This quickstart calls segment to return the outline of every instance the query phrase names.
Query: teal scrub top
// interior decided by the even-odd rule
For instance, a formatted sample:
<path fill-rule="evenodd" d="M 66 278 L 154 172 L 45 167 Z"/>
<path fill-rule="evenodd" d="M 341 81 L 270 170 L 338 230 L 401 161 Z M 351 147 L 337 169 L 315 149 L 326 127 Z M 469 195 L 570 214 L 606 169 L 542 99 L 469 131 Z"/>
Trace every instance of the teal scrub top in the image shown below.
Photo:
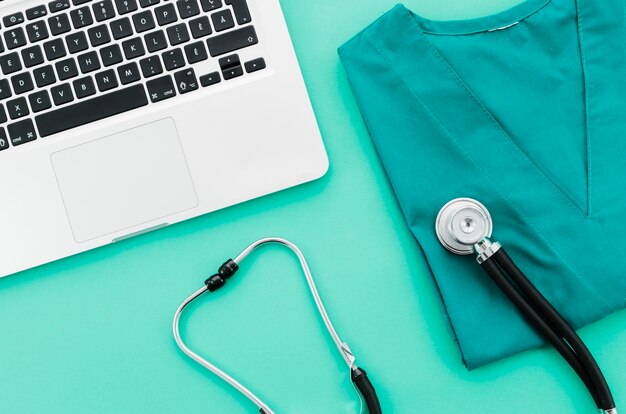
<path fill-rule="evenodd" d="M 504 12 L 484 18 L 460 21 L 430 21 L 398 5 L 339 48 L 339 53 L 363 117 L 386 170 L 408 225 L 427 258 L 467 366 L 472 369 L 543 343 L 471 257 L 453 255 L 440 246 L 434 228 L 437 212 L 447 201 L 459 197 L 473 197 L 486 205 L 494 219 L 493 239 L 502 243 L 518 265 L 565 317 L 578 329 L 626 306 L 626 22 L 624 0 L 529 0 Z"/>

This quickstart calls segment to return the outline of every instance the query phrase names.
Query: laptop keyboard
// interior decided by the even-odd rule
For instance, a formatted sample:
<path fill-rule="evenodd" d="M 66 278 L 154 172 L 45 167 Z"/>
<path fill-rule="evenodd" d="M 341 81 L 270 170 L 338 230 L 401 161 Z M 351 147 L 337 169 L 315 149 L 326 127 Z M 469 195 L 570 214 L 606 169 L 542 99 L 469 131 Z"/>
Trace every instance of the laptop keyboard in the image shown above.
<path fill-rule="evenodd" d="M 266 65 L 262 56 L 243 63 L 236 52 L 240 49 L 259 43 L 246 0 L 57 0 L 2 17 L 0 28 L 0 124 L 0 151 L 92 122 L 189 93 L 263 69 Z M 220 70 L 207 73 L 196 73 L 199 61 L 218 60 Z"/>

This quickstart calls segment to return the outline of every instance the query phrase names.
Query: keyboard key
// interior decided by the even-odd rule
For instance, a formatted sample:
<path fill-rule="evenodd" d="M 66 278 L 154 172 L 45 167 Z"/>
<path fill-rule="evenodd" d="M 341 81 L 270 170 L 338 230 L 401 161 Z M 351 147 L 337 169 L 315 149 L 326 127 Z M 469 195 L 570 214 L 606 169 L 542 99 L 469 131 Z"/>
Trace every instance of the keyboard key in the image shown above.
<path fill-rule="evenodd" d="M 166 48 L 167 46 L 167 42 L 163 31 L 159 30 L 160 31 L 153 32 L 145 35 L 144 37 L 147 47 L 148 51 L 152 53 Z"/>
<path fill-rule="evenodd" d="M 64 10 L 70 7 L 70 5 L 69 0 L 55 0 L 50 2 L 49 1 L 48 5 L 50 12 L 53 13 Z"/>
<path fill-rule="evenodd" d="M 0 104 L 0 124 L 5 123 L 7 120 L 7 116 L 5 111 L 3 105 Z M 6 137 L 5 138 L 6 140 Z"/>
<path fill-rule="evenodd" d="M 144 78 L 148 78 L 163 73 L 163 68 L 159 59 L 158 56 L 151 56 L 140 61 L 140 65 Z"/>
<path fill-rule="evenodd" d="M 177 18 L 175 7 L 173 4 L 169 3 L 162 6 L 156 7 L 155 12 L 158 24 L 162 26 L 175 22 Z"/>
<path fill-rule="evenodd" d="M 45 39 L 49 37 L 48 31 L 43 21 L 39 21 L 41 22 L 36 22 L 26 25 L 26 30 L 28 37 L 29 41 L 32 43 Z"/>
<path fill-rule="evenodd" d="M 70 84 L 68 83 L 63 84 L 52 87 L 50 91 L 55 105 L 59 106 L 70 102 L 74 100 Z"/>
<path fill-rule="evenodd" d="M 14 52 L 1 56 L 0 57 L 0 67 L 4 75 L 8 75 L 12 73 L 16 72 L 22 69 L 22 66 L 17 52 Z"/>
<path fill-rule="evenodd" d="M 22 97 L 17 98 L 6 102 L 7 111 L 11 119 L 14 120 L 20 118 L 29 114 L 28 104 L 27 106 L 26 98 Z"/>
<path fill-rule="evenodd" d="M 40 17 L 44 16 L 47 14 L 47 10 L 45 6 L 44 5 L 40 5 L 26 10 L 26 16 L 28 20 L 33 20 Z"/>
<path fill-rule="evenodd" d="M 83 77 L 85 78 L 78 79 L 73 82 L 75 93 L 77 98 L 80 99 L 90 96 L 96 93 L 95 86 L 92 77 Z"/>
<path fill-rule="evenodd" d="M 218 62 L 222 71 L 236 66 L 240 66 L 241 64 L 239 56 L 236 54 L 227 56 L 224 57 L 219 59 Z"/>
<path fill-rule="evenodd" d="M 6 28 L 10 27 L 14 25 L 19 24 L 24 22 L 24 17 L 23 13 L 19 12 L 3 17 L 3 23 Z"/>
<path fill-rule="evenodd" d="M 0 128 L 0 151 L 4 150 L 8 148 L 9 148 L 9 141 L 5 131 L 4 132 L 4 128 Z M 3 111 L 4 110 L 0 109 L 0 116 Z"/>
<path fill-rule="evenodd" d="M 251 22 L 251 16 L 247 4 L 246 0 L 225 0 L 225 3 L 232 6 L 238 25 L 242 25 Z"/>
<path fill-rule="evenodd" d="M 0 36 L 0 53 L 4 52 L 4 45 L 2 41 L 2 39 Z"/>
<path fill-rule="evenodd" d="M 62 39 L 58 38 L 60 39 L 55 39 L 47 42 L 43 44 L 44 51 L 46 56 L 47 60 L 51 61 L 66 56 L 66 50 Z"/>
<path fill-rule="evenodd" d="M 145 54 L 145 50 L 142 41 L 140 37 L 137 37 L 126 41 L 122 43 L 122 46 L 126 59 L 132 59 L 141 56 Z"/>
<path fill-rule="evenodd" d="M 229 9 L 225 9 L 225 10 L 217 12 L 211 15 L 211 18 L 213 22 L 213 25 L 216 31 L 217 32 L 232 28 L 235 24 L 231 11 Z"/>
<path fill-rule="evenodd" d="M 155 5 L 159 3 L 161 1 L 159 0 L 139 0 L 140 5 L 143 7 L 147 7 Z"/>
<path fill-rule="evenodd" d="M 105 44 L 111 41 L 111 39 L 106 25 L 101 25 L 92 28 L 88 30 L 88 35 L 92 46 L 95 47 Z"/>
<path fill-rule="evenodd" d="M 116 88 L 118 84 L 114 69 L 109 69 L 99 73 L 95 75 L 96 84 L 97 84 L 99 91 L 104 92 L 111 89 Z"/>
<path fill-rule="evenodd" d="M 201 0 L 201 4 L 203 11 L 207 12 L 210 11 L 215 10 L 222 7 L 223 5 L 221 0 Z"/>
<path fill-rule="evenodd" d="M 72 54 L 85 50 L 89 47 L 88 41 L 86 36 L 84 32 L 80 31 L 81 32 L 76 32 L 69 35 L 65 38 L 69 52 Z"/>
<path fill-rule="evenodd" d="M 50 32 L 55 36 L 60 34 L 65 33 L 71 30 L 71 25 L 67 14 L 63 14 L 55 15 L 48 19 L 48 23 L 50 28 Z"/>
<path fill-rule="evenodd" d="M 7 127 L 10 139 L 13 146 L 17 146 L 29 142 L 34 141 L 37 137 L 35 129 L 33 123 L 31 119 L 27 119 L 22 121 L 11 124 Z"/>
<path fill-rule="evenodd" d="M 56 82 L 56 79 L 52 65 L 48 65 L 43 67 L 35 69 L 33 72 L 33 76 L 35 80 L 36 85 L 41 88 Z"/>
<path fill-rule="evenodd" d="M 258 71 L 266 68 L 266 64 L 264 59 L 262 58 L 258 58 L 253 60 L 246 62 L 244 66 L 245 66 L 246 72 L 250 73 Z"/>
<path fill-rule="evenodd" d="M 55 65 L 56 70 L 59 80 L 65 80 L 74 77 L 78 76 L 78 68 L 73 58 L 69 58 L 62 61 L 57 62 Z"/>
<path fill-rule="evenodd" d="M 190 39 L 189 33 L 184 23 L 176 25 L 167 28 L 167 33 L 170 44 L 173 46 L 189 41 Z"/>
<path fill-rule="evenodd" d="M 21 52 L 22 59 L 24 63 L 24 66 L 28 68 L 40 64 L 44 62 L 44 58 L 42 50 L 39 45 L 35 45 L 24 49 Z"/>
<path fill-rule="evenodd" d="M 94 16 L 98 22 L 104 21 L 113 18 L 115 15 L 113 4 L 111 0 L 102 0 L 104 1 L 99 1 L 92 6 Z"/>
<path fill-rule="evenodd" d="M 185 62 L 182 50 L 179 48 L 172 50 L 163 53 L 162 55 L 163 61 L 167 70 L 169 71 L 185 66 Z"/>
<path fill-rule="evenodd" d="M 22 46 L 26 44 L 26 37 L 24 31 L 21 27 L 8 30 L 4 33 L 4 37 L 6 45 L 9 50 Z"/>
<path fill-rule="evenodd" d="M 129 18 L 127 17 L 111 22 L 110 25 L 111 32 L 115 40 L 117 40 L 131 36 L 133 32 L 132 26 Z"/>
<path fill-rule="evenodd" d="M 174 76 L 177 87 L 180 94 L 184 94 L 190 92 L 199 88 L 198 82 L 193 69 L 189 68 L 175 73 Z"/>
<path fill-rule="evenodd" d="M 155 22 L 151 12 L 149 10 L 142 12 L 133 15 L 133 22 L 137 33 L 141 33 L 145 31 L 153 29 L 155 26 Z"/>
<path fill-rule="evenodd" d="M 258 43 L 258 38 L 254 27 L 249 25 L 242 28 L 207 39 L 207 43 L 211 56 L 217 56 L 250 46 Z"/>
<path fill-rule="evenodd" d="M 34 86 L 32 78 L 30 72 L 24 72 L 19 74 L 12 77 L 11 81 L 14 93 L 17 95 L 33 90 Z"/>
<path fill-rule="evenodd" d="M 90 10 L 88 6 L 87 6 L 71 11 L 70 15 L 74 28 L 79 29 L 87 26 L 93 24 L 93 18 Z"/>
<path fill-rule="evenodd" d="M 207 16 L 203 16 L 189 21 L 189 24 L 193 38 L 195 39 L 209 35 L 212 33 L 211 24 L 210 26 L 209 20 Z"/>
<path fill-rule="evenodd" d="M 240 65 L 239 66 L 235 66 L 228 69 L 222 71 L 222 74 L 225 80 L 229 80 L 238 77 L 242 76 L 244 74 L 243 69 Z"/>
<path fill-rule="evenodd" d="M 120 47 L 116 43 L 111 45 L 100 49 L 100 55 L 102 62 L 104 66 L 110 66 L 122 62 L 123 59 Z"/>
<path fill-rule="evenodd" d="M 177 0 L 176 4 L 180 15 L 184 19 L 198 15 L 200 11 L 197 0 Z"/>
<path fill-rule="evenodd" d="M 203 42 L 195 42 L 184 47 L 184 48 L 188 63 L 192 64 L 208 59 L 208 56 Z"/>
<path fill-rule="evenodd" d="M 176 94 L 175 88 L 172 79 L 170 75 L 166 75 L 152 80 L 147 81 L 146 85 L 148 90 L 148 94 L 152 102 L 155 103 L 167 99 L 174 97 Z"/>
<path fill-rule="evenodd" d="M 100 69 L 100 63 L 98 57 L 97 51 L 91 51 L 77 57 L 78 63 L 82 73 L 84 74 Z"/>
<path fill-rule="evenodd" d="M 0 79 L 0 100 L 6 99 L 12 95 L 8 79 L 4 78 L 6 79 Z"/>
<path fill-rule="evenodd" d="M 132 62 L 121 66 L 117 69 L 121 84 L 123 85 L 140 80 L 141 78 L 138 66 L 135 62 Z"/>
<path fill-rule="evenodd" d="M 28 98 L 32 109 L 34 113 L 36 113 L 50 108 L 52 105 L 50 98 L 46 90 L 43 90 L 30 94 Z"/>
<path fill-rule="evenodd" d="M 121 15 L 132 12 L 138 9 L 138 6 L 136 0 L 115 0 L 116 5 L 118 13 L 119 14 Z"/>
<path fill-rule="evenodd" d="M 87 3 L 93 0 L 72 0 L 73 5 L 77 6 L 80 5 Z"/>
<path fill-rule="evenodd" d="M 143 85 L 140 84 L 106 94 L 59 109 L 36 116 L 35 120 L 42 137 L 44 137 L 66 130 L 83 125 L 144 106 L 148 103 Z"/>

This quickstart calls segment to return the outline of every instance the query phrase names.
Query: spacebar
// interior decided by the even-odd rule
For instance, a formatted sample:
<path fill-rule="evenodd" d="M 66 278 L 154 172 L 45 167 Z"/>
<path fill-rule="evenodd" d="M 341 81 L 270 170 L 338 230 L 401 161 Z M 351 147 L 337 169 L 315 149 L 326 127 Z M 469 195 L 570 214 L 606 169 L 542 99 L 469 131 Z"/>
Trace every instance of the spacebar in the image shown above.
<path fill-rule="evenodd" d="M 68 106 L 35 117 L 40 136 L 44 137 L 115 115 L 149 104 L 143 84 L 133 86 Z"/>

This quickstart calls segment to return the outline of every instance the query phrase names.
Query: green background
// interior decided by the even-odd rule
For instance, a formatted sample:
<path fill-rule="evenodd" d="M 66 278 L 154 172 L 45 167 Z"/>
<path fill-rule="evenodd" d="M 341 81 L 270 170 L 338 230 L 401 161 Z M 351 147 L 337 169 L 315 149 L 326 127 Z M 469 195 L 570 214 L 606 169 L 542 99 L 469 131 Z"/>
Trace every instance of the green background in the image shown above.
<path fill-rule="evenodd" d="M 332 164 L 326 177 L 305 185 L 0 280 L 0 413 L 252 413 L 255 407 L 217 379 L 188 359 L 176 348 L 171 333 L 171 319 L 178 304 L 201 285 L 204 278 L 220 264 L 258 238 L 273 235 L 293 240 L 306 254 L 326 306 L 342 338 L 347 341 L 375 383 L 385 413 L 593 413 L 596 409 L 581 383 L 554 351 L 548 348 L 528 352 L 471 372 L 465 370 L 420 248 L 409 233 L 357 109 L 335 48 L 394 5 L 394 0 L 282 0 L 282 4 Z M 248 385 L 279 413 L 356 413 L 360 407 L 341 359 L 322 326 L 294 257 L 278 247 L 266 247 L 263 252 L 252 256 L 228 287 L 199 301 L 183 319 L 183 333 L 191 347 Z M 626 332 L 626 312 L 621 312 L 580 331 L 611 383 L 618 404 L 626 401 Z M 495 13 L 518 3 L 513 0 L 406 0 L 406 6 L 432 19 L 463 19 Z"/>

